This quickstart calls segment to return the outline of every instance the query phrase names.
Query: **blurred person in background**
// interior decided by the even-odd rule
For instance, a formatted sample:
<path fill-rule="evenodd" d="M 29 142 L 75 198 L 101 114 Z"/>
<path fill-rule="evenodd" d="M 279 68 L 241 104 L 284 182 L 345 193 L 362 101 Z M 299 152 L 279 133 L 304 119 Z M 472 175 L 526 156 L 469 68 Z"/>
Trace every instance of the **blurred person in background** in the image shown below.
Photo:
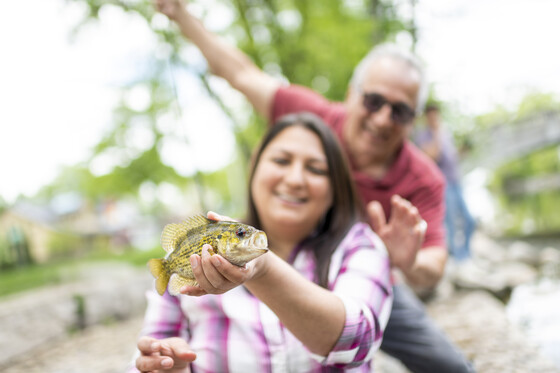
<path fill-rule="evenodd" d="M 449 251 L 453 258 L 460 262 L 471 257 L 470 244 L 472 235 L 475 229 L 475 221 L 471 215 L 464 199 L 460 180 L 459 159 L 457 150 L 451 133 L 445 129 L 442 123 L 439 105 L 435 104 L 428 104 L 425 109 L 426 126 L 415 133 L 414 140 L 425 153 L 436 162 L 446 179 L 445 198 L 446 207 L 445 214 L 445 225 L 447 233 L 447 242 Z"/>
<path fill-rule="evenodd" d="M 128 371 L 217 372 L 317 372 L 330 371 L 369 372 L 374 353 L 378 350 L 391 309 L 392 297 L 389 260 L 384 244 L 368 225 L 360 220 L 363 215 L 342 150 L 333 134 L 316 115 L 302 113 L 283 117 L 265 136 L 255 155 L 249 178 L 248 217 L 245 222 L 267 233 L 270 251 L 241 267 L 233 265 L 217 254 L 210 256 L 206 244 L 201 256 L 195 254 L 189 259 L 199 286 L 187 286 L 180 292 L 187 295 L 172 296 L 166 291 L 162 297 L 154 291 L 148 294 L 148 306 L 138 346 L 140 355 Z M 216 220 L 223 218 L 209 212 L 209 218 Z"/>
<path fill-rule="evenodd" d="M 427 315 L 423 305 L 407 285 L 415 289 L 430 290 L 435 288 L 443 276 L 448 255 L 445 243 L 444 214 L 444 194 L 445 180 L 437 165 L 408 140 L 417 112 L 422 112 L 427 92 L 427 83 L 422 66 L 414 55 L 393 45 L 382 45 L 373 49 L 356 67 L 344 102 L 331 102 L 319 94 L 302 86 L 288 85 L 262 71 L 243 52 L 207 30 L 201 22 L 188 11 L 183 0 L 156 0 L 157 8 L 177 24 L 182 34 L 198 47 L 206 59 L 212 73 L 223 78 L 235 89 L 244 94 L 257 112 L 272 124 L 284 114 L 303 111 L 311 112 L 321 117 L 338 138 L 350 161 L 352 176 L 359 193 L 371 227 L 383 240 L 387 248 L 392 267 L 400 276 L 393 277 L 393 309 L 385 332 L 381 350 L 401 360 L 412 372 L 469 372 L 472 368 L 466 359 Z M 398 281 L 396 277 L 404 277 L 405 281 Z"/>

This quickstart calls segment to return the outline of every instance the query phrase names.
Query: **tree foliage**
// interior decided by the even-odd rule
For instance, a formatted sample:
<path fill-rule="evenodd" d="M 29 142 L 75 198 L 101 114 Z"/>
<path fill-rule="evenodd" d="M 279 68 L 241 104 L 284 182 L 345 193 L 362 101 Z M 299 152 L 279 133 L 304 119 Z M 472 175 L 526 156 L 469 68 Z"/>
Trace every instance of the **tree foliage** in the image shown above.
<path fill-rule="evenodd" d="M 558 144 L 539 149 L 528 155 L 523 156 L 501 165 L 495 169 L 489 186 L 498 203 L 501 225 L 505 232 L 512 235 L 549 234 L 560 231 L 560 220 L 557 212 L 560 207 L 560 195 L 557 187 L 553 186 L 551 181 L 560 174 L 560 149 Z M 533 92 L 526 95 L 519 103 L 514 110 L 507 110 L 500 106 L 494 111 L 477 118 L 478 130 L 483 131 L 497 125 L 514 127 L 522 123 L 530 123 L 535 118 L 541 118 L 544 114 L 553 112 L 560 113 L 560 100 L 554 94 Z M 512 192 L 512 185 L 534 185 L 526 193 Z M 542 187 L 533 187 L 540 184 Z M 484 152 L 483 148 L 478 152 Z"/>
<path fill-rule="evenodd" d="M 513 109 L 509 109 L 501 105 L 496 107 L 493 111 L 480 115 L 475 118 L 476 125 L 479 130 L 488 128 L 497 125 L 515 125 L 515 123 L 529 117 L 546 111 L 557 110 L 560 108 L 560 99 L 552 93 L 536 92 L 530 92 L 522 98 L 518 104 Z"/>
<path fill-rule="evenodd" d="M 190 46 L 174 26 L 165 29 L 154 27 L 155 10 L 151 2 L 146 0 L 67 0 L 85 5 L 88 13 L 81 24 L 94 22 L 102 16 L 103 7 L 110 6 L 143 18 L 169 52 L 167 57 L 144 61 L 150 67 L 145 75 L 123 87 L 123 99 L 115 108 L 112 126 L 94 149 L 90 162 L 103 155 L 120 154 L 111 170 L 100 175 L 92 173 L 91 164 L 87 163 L 66 169 L 54 184 L 44 190 L 45 195 L 61 189 L 76 188 L 89 197 L 134 195 L 145 181 L 157 184 L 165 181 L 183 187 L 191 183 L 197 184 L 202 208 L 206 207 L 204 191 L 213 191 L 222 197 L 222 205 L 239 210 L 240 192 L 243 189 L 223 180 L 235 174 L 236 183 L 245 184 L 245 175 L 237 175 L 247 166 L 251 151 L 265 130 L 264 120 L 253 113 L 240 119 L 233 113 L 238 109 L 228 106 L 223 97 L 212 89 L 207 72 L 200 72 L 184 58 L 183 52 Z M 315 89 L 331 99 L 340 100 L 344 98 L 353 68 L 374 44 L 390 39 L 406 27 L 398 18 L 391 2 L 375 0 L 371 1 L 318 0 L 308 1 L 282 0 L 232 0 L 221 2 L 233 15 L 233 22 L 221 34 L 232 40 L 262 68 L 269 73 Z M 193 175 L 182 175 L 162 161 L 161 152 L 167 134 L 159 128 L 158 121 L 164 115 L 177 110 L 178 102 L 176 82 L 169 79 L 169 65 L 174 69 L 185 69 L 195 73 L 203 90 L 231 120 L 233 133 L 238 149 L 230 167 L 206 175 L 196 169 Z M 151 102 L 146 108 L 140 111 L 129 108 L 124 96 L 140 85 L 148 89 Z M 152 132 L 152 145 L 139 149 L 129 144 L 130 132 L 139 125 Z M 193 2 L 202 7 L 206 6 L 204 1 Z M 205 15 L 213 11 L 206 8 Z"/>

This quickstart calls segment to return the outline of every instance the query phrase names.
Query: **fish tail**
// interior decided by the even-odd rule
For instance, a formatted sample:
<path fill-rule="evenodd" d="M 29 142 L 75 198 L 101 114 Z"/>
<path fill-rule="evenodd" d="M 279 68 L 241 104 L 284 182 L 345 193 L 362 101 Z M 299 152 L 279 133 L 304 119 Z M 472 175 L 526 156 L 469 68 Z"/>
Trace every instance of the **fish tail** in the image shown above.
<path fill-rule="evenodd" d="M 159 294 L 163 295 L 167 287 L 170 278 L 169 274 L 165 271 L 163 263 L 164 259 L 149 259 L 148 264 L 149 270 L 156 280 L 156 289 Z"/>

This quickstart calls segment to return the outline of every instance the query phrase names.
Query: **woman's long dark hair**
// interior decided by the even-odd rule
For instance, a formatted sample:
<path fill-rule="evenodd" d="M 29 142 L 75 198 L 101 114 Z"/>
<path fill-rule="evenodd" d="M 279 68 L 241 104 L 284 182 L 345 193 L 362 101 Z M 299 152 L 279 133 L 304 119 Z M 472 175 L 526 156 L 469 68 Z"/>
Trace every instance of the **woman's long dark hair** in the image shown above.
<path fill-rule="evenodd" d="M 323 122 L 319 117 L 311 113 L 303 112 L 283 116 L 275 123 L 262 140 L 254 155 L 249 178 L 248 196 L 247 223 L 261 229 L 261 224 L 252 195 L 252 183 L 256 168 L 261 159 L 261 155 L 271 141 L 280 133 L 287 128 L 295 126 L 300 126 L 313 132 L 319 137 L 327 160 L 330 184 L 333 192 L 333 203 L 321 221 L 313 234 L 301 243 L 305 248 L 313 250 L 317 263 L 315 271 L 315 276 L 318 284 L 324 288 L 328 288 L 328 272 L 332 254 L 350 229 L 355 223 L 363 218 L 363 211 L 353 183 L 348 163 L 341 147 L 333 132 Z"/>

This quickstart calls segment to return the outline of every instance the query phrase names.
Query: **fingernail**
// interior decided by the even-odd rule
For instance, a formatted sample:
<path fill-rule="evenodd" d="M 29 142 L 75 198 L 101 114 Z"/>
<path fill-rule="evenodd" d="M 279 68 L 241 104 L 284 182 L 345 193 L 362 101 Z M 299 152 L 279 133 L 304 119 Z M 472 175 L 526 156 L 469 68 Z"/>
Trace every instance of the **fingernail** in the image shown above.
<path fill-rule="evenodd" d="M 165 359 L 161 361 L 161 366 L 165 368 L 169 368 L 173 366 L 173 361 L 170 359 Z"/>
<path fill-rule="evenodd" d="M 209 254 L 206 248 L 204 246 L 201 252 L 201 258 L 205 258 L 209 256 Z"/>
<path fill-rule="evenodd" d="M 212 256 L 212 259 L 211 259 L 215 267 L 219 267 L 221 264 L 221 262 L 218 256 Z"/>
<path fill-rule="evenodd" d="M 198 261 L 196 256 L 194 255 L 193 254 L 190 258 L 190 260 L 191 268 L 194 269 L 198 266 Z"/>

